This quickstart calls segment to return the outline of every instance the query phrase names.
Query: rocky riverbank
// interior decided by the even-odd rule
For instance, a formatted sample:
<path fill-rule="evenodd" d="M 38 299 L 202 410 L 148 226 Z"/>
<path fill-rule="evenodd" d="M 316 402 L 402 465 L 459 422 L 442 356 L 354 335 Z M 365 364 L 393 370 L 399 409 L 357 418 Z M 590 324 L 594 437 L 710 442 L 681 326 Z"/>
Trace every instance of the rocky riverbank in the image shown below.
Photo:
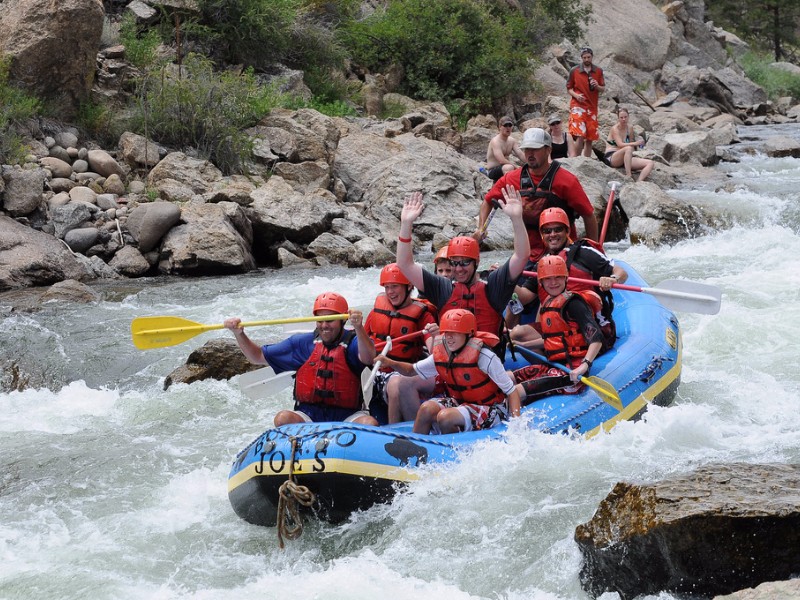
<path fill-rule="evenodd" d="M 415 231 L 415 248 L 429 252 L 460 231 L 471 231 L 489 180 L 477 170 L 497 124 L 492 115 L 473 118 L 462 131 L 442 104 L 418 102 L 392 92 L 386 76 L 368 76 L 364 109 L 389 102 L 407 107 L 403 117 L 381 121 L 374 117 L 331 118 L 309 109 L 295 111 L 275 110 L 247 132 L 255 149 L 245 175 L 224 175 L 215 165 L 129 132 L 122 135 L 116 148 L 101 148 L 75 128 L 52 122 L 30 123 L 26 131 L 30 152 L 23 166 L 3 166 L 0 185 L 0 291 L 73 279 L 241 273 L 262 265 L 289 267 L 341 264 L 364 266 L 392 261 L 402 201 L 410 192 L 423 189 L 429 206 Z M 609 181 L 620 181 L 631 240 L 649 245 L 673 242 L 731 222 L 730 216 L 716 209 L 694 207 L 665 192 L 676 187 L 723 186 L 725 181 L 705 167 L 729 158 L 717 148 L 736 142 L 738 124 L 795 121 L 800 117 L 800 106 L 770 105 L 762 91 L 737 72 L 724 50 L 740 46 L 732 37 L 702 23 L 702 2 L 673 2 L 660 10 L 651 4 L 625 0 L 637 16 L 616 21 L 642 40 L 631 65 L 619 61 L 625 48 L 602 33 L 610 26 L 603 2 L 595 4 L 597 21 L 588 35 L 610 82 L 601 107 L 602 131 L 609 129 L 617 102 L 633 107 L 635 127 L 648 134 L 647 154 L 659 163 L 647 183 L 635 183 L 595 159 L 565 159 L 564 165 L 579 176 L 598 213 L 604 209 Z M 536 73 L 546 92 L 508 110 L 515 115 L 520 130 L 545 124 L 542 115 L 568 111 L 563 79 L 578 54 L 567 42 L 551 49 L 552 61 Z M 96 94 L 109 79 L 99 75 L 124 62 L 124 48 L 110 47 L 97 53 Z M 509 225 L 499 218 L 490 230 L 487 248 L 507 248 L 511 240 Z M 798 143 L 784 139 L 765 151 L 800 156 Z M 42 10 L 34 4 L 20 0 L 0 6 L 0 13 Z M 647 68 L 651 101 L 633 88 Z M 63 14 L 75 14 L 80 0 L 69 0 Z M 621 223 L 612 223 L 611 239 L 625 234 Z"/>

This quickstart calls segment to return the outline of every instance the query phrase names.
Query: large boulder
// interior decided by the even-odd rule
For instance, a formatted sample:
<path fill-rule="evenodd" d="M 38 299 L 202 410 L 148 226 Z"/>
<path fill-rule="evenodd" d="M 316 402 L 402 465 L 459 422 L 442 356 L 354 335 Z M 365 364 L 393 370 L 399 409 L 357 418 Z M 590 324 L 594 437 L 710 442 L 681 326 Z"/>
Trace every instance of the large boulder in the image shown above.
<path fill-rule="evenodd" d="M 800 556 L 800 465 L 766 464 L 706 465 L 691 473 L 651 484 L 617 483 L 588 523 L 578 526 L 574 535 L 584 559 L 580 577 L 584 589 L 594 598 L 608 591 L 617 592 L 624 598 L 668 592 L 703 597 L 729 593 L 764 582 L 787 579 L 797 575 Z"/>
<path fill-rule="evenodd" d="M 362 203 L 365 215 L 370 219 L 381 224 L 380 242 L 390 248 L 394 248 L 403 203 L 411 192 L 424 190 L 426 208 L 415 227 L 415 236 L 429 245 L 437 233 L 451 238 L 460 232 L 474 231 L 482 197 L 489 188 L 490 180 L 477 172 L 474 161 L 456 152 L 448 144 L 407 133 L 391 139 L 370 133 L 352 132 L 340 140 L 334 167 L 334 175 L 342 180 L 347 190 L 347 201 Z"/>
<path fill-rule="evenodd" d="M 89 98 L 95 70 L 95 62 L 103 29 L 104 9 L 102 0 L 59 0 L 55 2 L 45 2 L 41 0 L 4 0 L 0 5 L 0 54 L 11 55 L 10 79 L 43 98 L 63 116 L 69 118 L 74 117 L 81 102 Z"/>
<path fill-rule="evenodd" d="M 180 152 L 172 152 L 162 159 L 148 174 L 147 186 L 160 191 L 171 184 L 176 183 L 187 189 L 189 194 L 199 195 L 210 191 L 215 183 L 223 178 L 222 172 L 209 161 L 190 157 Z"/>
<path fill-rule="evenodd" d="M 193 204 L 184 208 L 182 215 L 183 224 L 171 229 L 162 242 L 158 271 L 166 274 L 199 275 L 218 275 L 242 273 L 253 269 L 257 266 L 251 251 L 252 239 L 252 229 L 239 204 L 227 202 L 214 204 Z"/>
<path fill-rule="evenodd" d="M 233 339 L 220 338 L 208 342 L 190 354 L 185 364 L 172 371 L 166 378 L 164 384 L 165 390 L 174 383 L 189 383 L 210 378 L 220 380 L 227 379 L 258 368 L 248 362 Z"/>
<path fill-rule="evenodd" d="M 0 216 L 0 291 L 24 287 L 49 285 L 68 279 L 82 280 L 89 276 L 87 270 L 65 246 L 53 236 L 42 233 L 20 224 L 6 216 Z"/>
<path fill-rule="evenodd" d="M 130 212 L 127 221 L 127 227 L 136 242 L 141 253 L 146 253 L 154 249 L 169 230 L 180 222 L 181 212 L 179 207 L 169 202 L 154 202 L 140 204 Z"/>

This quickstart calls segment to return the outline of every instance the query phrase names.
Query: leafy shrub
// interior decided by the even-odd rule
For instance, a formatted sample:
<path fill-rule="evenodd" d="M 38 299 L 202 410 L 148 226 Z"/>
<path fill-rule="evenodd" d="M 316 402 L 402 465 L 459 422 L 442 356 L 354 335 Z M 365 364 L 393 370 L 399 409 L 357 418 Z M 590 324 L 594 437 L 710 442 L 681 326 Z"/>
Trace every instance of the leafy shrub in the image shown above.
<path fill-rule="evenodd" d="M 15 126 L 36 115 L 42 107 L 39 100 L 9 83 L 10 58 L 6 56 L 0 56 L 0 163 L 13 163 L 20 162 L 24 157 L 26 149 L 21 138 L 15 131 Z"/>
<path fill-rule="evenodd" d="M 769 56 L 750 51 L 741 58 L 741 65 L 748 78 L 764 88 L 769 98 L 773 100 L 783 96 L 791 96 L 796 100 L 800 100 L 800 76 L 779 68 L 771 66 L 772 61 Z"/>
<path fill-rule="evenodd" d="M 523 14 L 500 3 L 484 2 L 477 0 L 396 0 L 382 10 L 377 10 L 365 20 L 351 22 L 344 32 L 346 44 L 355 61 L 374 71 L 382 71 L 393 63 L 400 63 L 405 69 L 404 92 L 409 95 L 434 100 L 465 98 L 480 107 L 490 106 L 493 100 L 527 89 L 530 84 L 529 58 L 535 53 L 526 36 L 526 23 Z"/>
<path fill-rule="evenodd" d="M 130 124 L 132 130 L 174 147 L 191 147 L 197 149 L 198 154 L 209 159 L 225 172 L 230 173 L 239 170 L 250 151 L 250 142 L 242 130 L 253 125 L 273 108 L 285 100 L 273 87 L 260 86 L 252 71 L 248 70 L 241 74 L 214 71 L 211 61 L 198 55 L 189 54 L 179 74 L 167 73 L 166 68 L 148 75 L 142 82 L 133 120 Z"/>
<path fill-rule="evenodd" d="M 156 57 L 156 50 L 161 42 L 161 38 L 157 29 L 143 29 L 138 26 L 135 16 L 131 13 L 126 13 L 120 24 L 120 40 L 125 47 L 125 55 L 128 61 L 138 68 L 144 68 L 154 64 Z"/>

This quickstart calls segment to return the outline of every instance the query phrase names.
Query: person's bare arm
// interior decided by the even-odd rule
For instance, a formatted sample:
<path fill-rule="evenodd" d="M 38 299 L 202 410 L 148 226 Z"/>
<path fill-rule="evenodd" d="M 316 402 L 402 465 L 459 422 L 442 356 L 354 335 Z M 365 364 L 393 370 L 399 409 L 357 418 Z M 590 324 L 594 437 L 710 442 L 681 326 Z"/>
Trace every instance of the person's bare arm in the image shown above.
<path fill-rule="evenodd" d="M 514 237 L 514 252 L 509 261 L 509 275 L 514 281 L 520 276 L 526 265 L 529 259 L 530 253 L 530 244 L 527 231 L 522 216 L 522 205 L 520 191 L 508 184 L 503 190 L 504 202 L 501 203 L 501 209 L 511 218 Z"/>
<path fill-rule="evenodd" d="M 384 357 L 377 357 L 381 359 L 381 365 L 390 368 L 404 376 L 411 377 L 416 375 L 416 372 L 412 363 L 398 361 Z"/>
<path fill-rule="evenodd" d="M 229 318 L 224 320 L 224 326 L 233 332 L 239 348 L 250 363 L 255 364 L 264 365 L 268 364 L 260 346 L 251 340 L 246 334 L 240 324 L 242 319 L 236 318 Z"/>
<path fill-rule="evenodd" d="M 360 310 L 349 309 L 349 322 L 353 325 L 357 338 L 359 360 L 364 364 L 371 365 L 376 355 L 374 343 L 367 333 L 363 325 L 363 314 Z"/>
<path fill-rule="evenodd" d="M 422 267 L 414 262 L 412 243 L 398 240 L 396 258 L 397 264 L 401 271 L 417 289 L 424 293 Z M 401 220 L 399 237 L 408 240 L 412 238 L 413 223 L 421 214 L 424 209 L 421 192 L 413 192 L 405 202 L 401 214 Z"/>

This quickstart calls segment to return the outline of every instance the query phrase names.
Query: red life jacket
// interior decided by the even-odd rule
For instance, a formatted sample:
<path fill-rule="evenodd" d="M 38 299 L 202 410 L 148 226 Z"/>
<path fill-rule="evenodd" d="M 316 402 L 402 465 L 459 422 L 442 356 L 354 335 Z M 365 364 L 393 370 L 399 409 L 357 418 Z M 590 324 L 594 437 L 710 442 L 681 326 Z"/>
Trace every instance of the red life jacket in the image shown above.
<path fill-rule="evenodd" d="M 377 295 L 370 321 L 370 335 L 373 341 L 385 341 L 389 335 L 393 340 L 399 337 L 422 329 L 422 320 L 427 312 L 427 307 L 422 302 L 415 300 L 408 306 L 398 309 L 393 306 L 384 293 Z M 387 356 L 392 359 L 407 362 L 416 362 L 423 356 L 424 338 L 420 336 L 393 346 Z"/>
<path fill-rule="evenodd" d="M 577 234 L 575 223 L 577 215 L 567 202 L 552 191 L 552 187 L 556 174 L 561 166 L 558 161 L 553 161 L 547 171 L 538 184 L 534 184 L 527 165 L 522 166 L 520 176 L 520 192 L 522 199 L 523 219 L 528 235 L 531 249 L 529 259 L 536 262 L 546 250 L 539 231 L 540 218 L 541 214 L 545 209 L 553 207 L 561 208 L 567 214 L 570 224 L 570 236 L 574 238 Z"/>
<path fill-rule="evenodd" d="M 505 395 L 502 391 L 487 374 L 478 367 L 478 359 L 484 343 L 480 338 L 482 331 L 471 337 L 460 351 L 452 355 L 446 347 L 443 336 L 438 336 L 434 343 L 433 350 L 434 359 L 438 374 L 445 382 L 449 395 L 460 403 L 466 403 L 490 406 L 505 401 Z"/>
<path fill-rule="evenodd" d="M 486 282 L 479 280 L 469 286 L 462 283 L 455 282 L 452 294 L 440 311 L 442 315 L 451 309 L 460 308 L 468 310 L 475 315 L 478 331 L 500 334 L 503 321 L 501 315 L 491 306 L 486 293 Z"/>
<path fill-rule="evenodd" d="M 333 347 L 327 347 L 317 336 L 314 341 L 314 348 L 308 360 L 297 370 L 295 382 L 294 396 L 297 403 L 322 404 L 327 406 L 357 410 L 361 409 L 363 402 L 360 379 L 347 362 L 347 349 L 356 336 L 354 331 L 347 330 Z"/>
<path fill-rule="evenodd" d="M 544 342 L 544 350 L 547 357 L 550 361 L 562 362 L 573 368 L 578 365 L 587 352 L 588 345 L 576 322 L 567 320 L 565 315 L 564 308 L 569 300 L 574 297 L 579 297 L 590 307 L 592 314 L 596 314 L 601 308 L 601 301 L 599 295 L 591 291 L 570 292 L 566 291 L 556 296 L 547 298 L 542 304 L 539 315 L 541 332 Z"/>

